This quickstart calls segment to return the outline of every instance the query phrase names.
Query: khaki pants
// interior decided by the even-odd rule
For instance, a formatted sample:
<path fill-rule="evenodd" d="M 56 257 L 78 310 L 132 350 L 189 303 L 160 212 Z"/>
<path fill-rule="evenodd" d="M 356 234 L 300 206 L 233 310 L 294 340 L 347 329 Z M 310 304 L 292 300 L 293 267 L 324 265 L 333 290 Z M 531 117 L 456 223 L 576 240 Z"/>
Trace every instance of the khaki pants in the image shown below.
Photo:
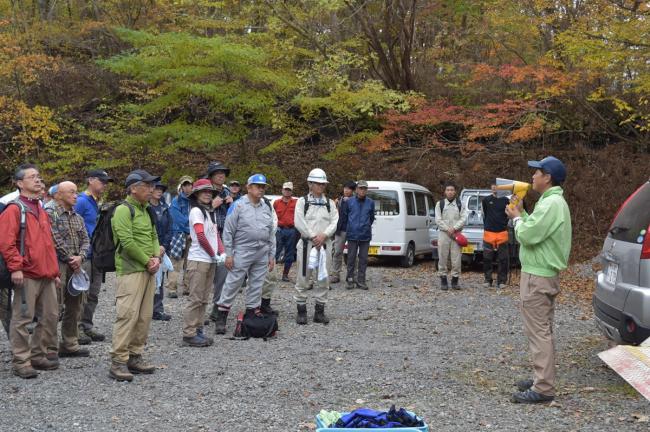
<path fill-rule="evenodd" d="M 184 310 L 183 316 L 184 320 L 183 333 L 183 337 L 195 337 L 197 329 L 203 327 L 206 308 L 210 301 L 210 296 L 212 292 L 214 275 L 217 265 L 213 263 L 209 263 L 189 260 L 187 265 L 186 274 L 189 286 L 189 301 Z"/>
<path fill-rule="evenodd" d="M 47 347 L 57 347 L 58 304 L 55 284 L 53 279 L 31 279 L 25 278 L 22 288 L 15 288 L 12 309 L 12 316 L 10 328 L 10 339 L 13 358 L 13 367 L 17 370 L 31 365 L 30 360 L 40 360 L 45 358 L 47 351 Z M 39 318 L 30 341 L 30 336 L 26 326 L 33 321 L 35 310 L 38 310 Z M 21 310 L 22 298 L 21 290 L 23 291 L 27 310 L 24 314 Z"/>
<path fill-rule="evenodd" d="M 346 240 L 346 232 L 342 231 L 342 232 L 336 234 L 334 240 L 333 244 L 332 259 L 331 272 L 330 276 L 336 276 L 340 278 L 340 274 L 342 267 L 344 251 L 344 248 Z"/>
<path fill-rule="evenodd" d="M 68 280 L 72 277 L 74 273 L 67 263 L 59 262 L 59 266 L 62 284 L 60 291 L 60 298 L 63 308 L 63 313 L 61 323 L 61 338 L 62 336 L 61 348 L 67 351 L 76 351 L 80 349 L 78 342 L 79 332 L 78 326 L 81 316 L 85 294 L 83 293 L 77 296 L 73 296 L 68 293 L 67 286 Z"/>
<path fill-rule="evenodd" d="M 111 353 L 112 360 L 123 363 L 127 362 L 130 355 L 142 355 L 148 334 L 153 311 L 153 299 L 155 292 L 155 276 L 145 271 L 128 274 L 117 277 L 116 300 L 116 318 L 114 323 Z"/>
<path fill-rule="evenodd" d="M 294 299 L 297 304 L 305 304 L 308 298 L 308 294 L 311 276 L 311 271 L 307 267 L 307 263 L 304 258 L 308 261 L 312 246 L 312 241 L 307 241 L 306 255 L 304 249 L 305 242 L 299 238 L 297 248 L 297 276 L 295 288 Z M 316 303 L 323 304 L 327 303 L 329 288 L 329 277 L 324 280 L 315 282 L 312 295 Z M 328 238 L 325 245 L 326 251 L 331 251 L 334 243 Z M 328 254 L 327 260 L 331 259 L 331 254 Z M 318 270 L 314 270 L 316 274 Z"/>
<path fill-rule="evenodd" d="M 560 290 L 559 277 L 541 277 L 522 272 L 520 283 L 521 311 L 523 319 L 525 333 L 529 341 L 534 371 L 534 381 L 533 390 L 544 395 L 554 396 L 556 389 L 555 344 L 553 336 L 554 303 L 556 297 Z"/>
<path fill-rule="evenodd" d="M 262 289 L 262 299 L 271 299 L 274 291 L 277 286 L 278 278 L 278 273 L 282 267 L 276 264 L 276 265 L 273 271 L 267 272 Z"/>
<path fill-rule="evenodd" d="M 462 256 L 461 251 L 461 247 L 457 244 L 455 240 L 450 237 L 448 233 L 439 230 L 438 241 L 438 255 L 439 253 L 438 272 L 438 276 L 447 276 L 448 270 L 448 261 L 451 256 L 451 277 L 459 277 L 461 272 Z"/>
<path fill-rule="evenodd" d="M 180 286 L 181 288 L 181 292 L 188 290 L 188 278 L 186 272 L 183 268 L 185 264 L 185 258 L 177 259 L 170 257 L 170 259 L 175 270 L 167 273 L 167 282 L 165 288 L 169 293 L 177 291 L 177 287 Z"/>

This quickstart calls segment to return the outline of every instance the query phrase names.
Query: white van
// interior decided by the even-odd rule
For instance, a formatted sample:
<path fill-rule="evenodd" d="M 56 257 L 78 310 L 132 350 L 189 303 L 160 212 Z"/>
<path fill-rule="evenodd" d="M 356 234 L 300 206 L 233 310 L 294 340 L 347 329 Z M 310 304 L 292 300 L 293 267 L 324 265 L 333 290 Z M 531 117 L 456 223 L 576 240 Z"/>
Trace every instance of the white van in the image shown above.
<path fill-rule="evenodd" d="M 392 256 L 399 257 L 402 267 L 408 267 L 412 266 L 417 255 L 431 254 L 433 248 L 429 239 L 428 229 L 435 219 L 434 201 L 431 192 L 423 186 L 409 183 L 386 181 L 368 181 L 368 196 L 375 201 L 375 222 L 372 228 L 372 239 L 369 250 L 369 256 Z"/>

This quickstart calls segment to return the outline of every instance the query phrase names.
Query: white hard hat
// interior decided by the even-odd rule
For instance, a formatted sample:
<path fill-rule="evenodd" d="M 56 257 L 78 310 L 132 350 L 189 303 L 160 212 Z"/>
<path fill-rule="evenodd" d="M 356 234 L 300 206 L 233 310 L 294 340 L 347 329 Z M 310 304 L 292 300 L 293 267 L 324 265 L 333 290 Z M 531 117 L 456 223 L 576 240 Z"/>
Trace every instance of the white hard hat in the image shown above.
<path fill-rule="evenodd" d="M 308 176 L 307 181 L 317 183 L 326 184 L 328 183 L 326 174 L 323 169 L 317 168 L 316 168 L 311 170 Z"/>

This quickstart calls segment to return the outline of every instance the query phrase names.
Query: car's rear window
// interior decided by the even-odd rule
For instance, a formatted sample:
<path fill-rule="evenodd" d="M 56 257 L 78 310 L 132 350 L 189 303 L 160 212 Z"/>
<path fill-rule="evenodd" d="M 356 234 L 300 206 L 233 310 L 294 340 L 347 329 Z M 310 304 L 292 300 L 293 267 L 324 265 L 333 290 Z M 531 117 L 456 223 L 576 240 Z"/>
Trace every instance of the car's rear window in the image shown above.
<path fill-rule="evenodd" d="M 377 190 L 368 190 L 367 196 L 374 200 L 375 204 L 375 215 L 380 216 L 388 216 L 397 215 L 400 213 L 400 209 L 397 191 Z"/>
<path fill-rule="evenodd" d="M 645 232 L 650 224 L 650 181 L 640 188 L 619 212 L 611 226 L 610 231 L 611 236 L 616 240 L 635 243 L 643 243 Z"/>

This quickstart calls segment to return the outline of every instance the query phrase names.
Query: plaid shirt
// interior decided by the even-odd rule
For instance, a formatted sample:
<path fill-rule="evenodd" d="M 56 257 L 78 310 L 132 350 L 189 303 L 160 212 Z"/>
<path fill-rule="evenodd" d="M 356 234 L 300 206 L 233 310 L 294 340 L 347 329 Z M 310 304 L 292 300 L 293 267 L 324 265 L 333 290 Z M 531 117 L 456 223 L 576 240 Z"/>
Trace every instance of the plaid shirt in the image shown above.
<path fill-rule="evenodd" d="M 46 210 L 50 218 L 52 227 L 52 233 L 58 258 L 61 262 L 67 262 L 72 256 L 81 256 L 84 261 L 90 249 L 90 240 L 86 230 L 83 218 L 72 209 L 69 211 L 58 204 L 52 208 Z"/>

